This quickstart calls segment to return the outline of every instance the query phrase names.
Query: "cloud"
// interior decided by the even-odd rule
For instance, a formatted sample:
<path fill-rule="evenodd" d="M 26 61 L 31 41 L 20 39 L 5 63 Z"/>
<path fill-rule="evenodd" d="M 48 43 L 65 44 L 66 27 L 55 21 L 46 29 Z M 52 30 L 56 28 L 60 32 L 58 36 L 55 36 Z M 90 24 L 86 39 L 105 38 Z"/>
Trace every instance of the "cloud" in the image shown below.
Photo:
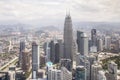
<path fill-rule="evenodd" d="M 119 6 L 120 0 L 86 0 L 0 0 L 0 21 L 5 20 L 3 21 L 13 20 L 21 22 L 35 24 L 40 23 L 44 25 L 45 24 L 57 24 L 62 22 L 60 21 L 64 22 L 65 12 L 66 14 L 66 9 L 70 9 L 71 15 L 73 19 L 73 21 L 78 21 L 76 22 L 83 21 L 120 21 L 120 4 Z"/>

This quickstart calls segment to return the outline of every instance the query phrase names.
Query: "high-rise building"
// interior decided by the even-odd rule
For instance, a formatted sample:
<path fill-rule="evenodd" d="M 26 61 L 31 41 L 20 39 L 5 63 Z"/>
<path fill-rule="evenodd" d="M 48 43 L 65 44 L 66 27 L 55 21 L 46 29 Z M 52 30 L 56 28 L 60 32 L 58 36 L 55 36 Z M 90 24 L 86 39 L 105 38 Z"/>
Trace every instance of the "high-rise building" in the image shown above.
<path fill-rule="evenodd" d="M 87 35 L 83 32 L 79 31 L 77 31 L 77 39 L 78 51 L 81 55 L 88 55 L 88 51 L 89 51 L 88 47 L 89 43 L 88 45 L 88 39 Z"/>
<path fill-rule="evenodd" d="M 19 66 L 23 67 L 22 66 L 22 51 L 26 50 L 25 49 L 25 42 L 23 41 L 20 42 L 20 46 L 19 59 Z"/>
<path fill-rule="evenodd" d="M 61 70 L 52 69 L 48 71 L 48 79 L 46 80 L 63 80 L 63 75 Z"/>
<path fill-rule="evenodd" d="M 86 34 L 84 33 L 82 33 L 81 36 L 81 42 L 80 49 L 81 47 L 80 54 L 83 55 L 88 55 L 88 38 Z"/>
<path fill-rule="evenodd" d="M 75 80 L 86 80 L 86 68 L 83 66 L 77 66 L 76 69 L 75 76 Z"/>
<path fill-rule="evenodd" d="M 60 61 L 60 65 L 61 67 L 65 67 L 67 70 L 71 71 L 72 69 L 72 61 L 69 59 L 61 59 Z"/>
<path fill-rule="evenodd" d="M 59 38 L 58 42 L 59 46 L 59 52 L 60 50 L 59 54 L 60 53 L 59 55 L 59 59 L 63 59 L 64 51 L 64 49 L 63 40 L 60 40 Z"/>
<path fill-rule="evenodd" d="M 97 78 L 98 74 L 98 71 L 102 70 L 102 66 L 100 64 L 96 63 L 92 65 L 91 70 L 91 80 L 98 80 L 98 76 Z"/>
<path fill-rule="evenodd" d="M 81 50 L 80 44 L 81 46 L 82 41 L 81 43 L 81 34 L 83 34 L 83 32 L 81 31 L 77 31 L 77 42 L 78 50 L 79 54 Z"/>
<path fill-rule="evenodd" d="M 33 42 L 32 45 L 32 79 L 36 79 L 37 77 L 37 75 L 39 67 L 39 60 L 40 62 L 39 57 L 40 59 L 39 51 L 39 47 L 37 43 L 35 42 Z"/>
<path fill-rule="evenodd" d="M 49 43 L 50 49 L 50 61 L 54 63 L 55 61 L 55 41 L 53 40 Z"/>
<path fill-rule="evenodd" d="M 110 50 L 111 48 L 111 37 L 107 36 L 106 38 L 105 36 L 105 48 L 106 50 Z"/>
<path fill-rule="evenodd" d="M 97 46 L 97 33 L 96 29 L 92 29 L 91 32 L 91 34 L 92 46 Z"/>
<path fill-rule="evenodd" d="M 44 66 L 46 63 L 45 57 L 46 58 L 42 53 L 40 56 L 40 57 L 39 61 L 40 59 L 39 63 L 40 61 L 39 65 L 40 63 L 40 68 L 44 67 Z"/>
<path fill-rule="evenodd" d="M 118 67 L 116 63 L 112 61 L 108 63 L 108 73 L 107 71 L 106 76 L 107 80 L 117 80 L 117 69 Z"/>
<path fill-rule="evenodd" d="M 47 56 L 50 56 L 50 61 L 54 63 L 58 63 L 60 61 L 60 59 L 62 59 L 64 54 L 63 54 L 63 49 L 64 49 L 63 43 L 62 40 L 58 39 L 58 40 L 51 40 L 51 42 L 49 43 L 49 46 L 47 47 L 46 52 L 48 53 L 48 52 L 50 52 L 50 54 L 47 54 Z M 49 50 L 48 49 L 49 48 Z M 49 51 L 50 50 L 50 51 Z"/>
<path fill-rule="evenodd" d="M 91 73 L 87 76 L 89 76 L 89 79 L 86 80 L 93 80 L 91 79 L 92 75 L 91 77 L 92 71 L 92 65 L 95 64 L 93 63 L 97 61 L 96 56 L 95 56 L 91 54 L 88 56 L 87 57 L 89 62 L 88 73 Z M 86 69 L 87 69 L 87 68 L 86 67 Z"/>
<path fill-rule="evenodd" d="M 72 23 L 71 16 L 70 15 L 66 15 L 64 26 L 64 58 L 67 59 L 71 59 L 69 60 L 73 61 L 73 54 L 74 56 L 73 47 L 73 34 Z"/>
<path fill-rule="evenodd" d="M 90 49 L 91 54 L 92 53 L 96 53 L 97 51 L 97 46 L 91 46 Z"/>
<path fill-rule="evenodd" d="M 90 80 L 90 63 L 86 58 L 85 62 L 86 74 L 86 80 Z"/>
<path fill-rule="evenodd" d="M 60 47 L 59 43 L 56 43 L 55 46 L 55 61 L 53 62 L 58 63 L 59 63 L 60 57 Z"/>
<path fill-rule="evenodd" d="M 62 67 L 61 70 L 63 74 L 62 78 L 64 79 L 62 80 L 72 80 L 72 72 L 68 71 L 65 67 Z"/>
<path fill-rule="evenodd" d="M 84 66 L 85 64 L 85 56 L 84 56 L 79 53 L 77 53 L 76 60 L 76 66 L 80 66 L 78 65 Z"/>
<path fill-rule="evenodd" d="M 46 58 L 46 62 L 49 62 L 50 60 L 50 48 L 48 44 L 49 44 L 47 41 L 45 49 Z"/>
<path fill-rule="evenodd" d="M 100 39 L 96 42 L 98 42 L 97 47 L 97 51 L 101 51 L 99 52 L 103 51 L 103 41 L 104 40 Z"/>
<path fill-rule="evenodd" d="M 43 46 L 46 57 L 46 62 L 49 62 L 50 60 L 50 51 L 49 42 L 45 42 Z"/>
<path fill-rule="evenodd" d="M 28 51 L 27 50 L 23 50 L 25 51 L 22 51 L 22 69 L 25 73 L 26 72 L 29 70 L 30 66 L 30 55 Z"/>

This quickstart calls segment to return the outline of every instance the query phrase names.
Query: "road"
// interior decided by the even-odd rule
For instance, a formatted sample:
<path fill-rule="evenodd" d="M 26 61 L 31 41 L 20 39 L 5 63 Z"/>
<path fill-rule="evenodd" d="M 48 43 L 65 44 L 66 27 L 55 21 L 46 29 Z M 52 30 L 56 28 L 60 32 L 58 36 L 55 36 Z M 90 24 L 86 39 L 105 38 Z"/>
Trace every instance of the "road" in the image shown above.
<path fill-rule="evenodd" d="M 10 61 L 6 64 L 4 66 L 0 67 L 0 71 L 7 71 L 7 70 L 9 67 L 10 66 L 14 64 L 15 63 L 13 62 L 18 60 L 18 57 L 16 57 Z"/>

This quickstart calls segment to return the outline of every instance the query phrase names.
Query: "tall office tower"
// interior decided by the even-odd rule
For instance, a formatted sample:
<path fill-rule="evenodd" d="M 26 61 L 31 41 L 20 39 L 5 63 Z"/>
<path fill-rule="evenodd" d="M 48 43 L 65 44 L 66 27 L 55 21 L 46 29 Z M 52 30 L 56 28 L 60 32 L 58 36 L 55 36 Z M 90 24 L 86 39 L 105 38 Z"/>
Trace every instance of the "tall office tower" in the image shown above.
<path fill-rule="evenodd" d="M 80 55 L 81 57 L 80 53 L 77 53 L 76 56 L 76 66 L 80 65 Z"/>
<path fill-rule="evenodd" d="M 83 34 L 83 32 L 81 31 L 77 31 L 77 42 L 78 50 L 79 54 L 81 50 L 80 46 L 82 42 L 81 41 L 81 34 Z"/>
<path fill-rule="evenodd" d="M 97 51 L 101 51 L 99 52 L 103 51 L 103 41 L 104 40 L 100 39 L 96 42 L 98 42 L 97 45 Z"/>
<path fill-rule="evenodd" d="M 39 64 L 41 69 L 46 63 L 46 59 L 45 61 L 46 58 L 44 54 L 41 54 L 40 57 L 39 61 L 40 59 L 39 63 L 40 62 Z"/>
<path fill-rule="evenodd" d="M 63 67 L 64 67 L 70 71 L 72 71 L 72 61 L 69 59 L 61 59 L 60 62 L 60 66 Z"/>
<path fill-rule="evenodd" d="M 113 49 L 114 49 L 114 52 L 119 52 L 120 51 L 119 48 L 120 44 L 119 40 L 117 40 L 114 42 L 114 46 L 115 45 Z"/>
<path fill-rule="evenodd" d="M 76 61 L 76 65 L 79 66 L 84 66 L 86 69 L 86 80 L 90 80 L 90 63 L 87 58 L 87 57 L 82 55 L 79 53 L 77 53 Z"/>
<path fill-rule="evenodd" d="M 59 63 L 60 57 L 60 47 L 59 43 L 56 43 L 55 46 L 55 61 L 53 62 L 58 63 Z"/>
<path fill-rule="evenodd" d="M 97 34 L 96 29 L 92 29 L 91 32 L 91 34 L 92 46 L 96 46 L 97 44 Z"/>
<path fill-rule="evenodd" d="M 111 48 L 111 37 L 107 36 L 106 38 L 105 36 L 105 48 L 106 50 L 110 50 Z"/>
<path fill-rule="evenodd" d="M 55 41 L 53 40 L 49 43 L 50 49 L 50 58 L 51 62 L 53 62 L 54 64 L 55 60 Z"/>
<path fill-rule="evenodd" d="M 22 51 L 26 50 L 25 49 L 25 42 L 23 41 L 20 42 L 20 46 L 19 59 L 19 66 L 22 67 Z"/>
<path fill-rule="evenodd" d="M 43 45 L 43 50 L 44 48 L 45 55 L 47 55 L 47 49 L 49 45 L 49 42 L 45 42 Z"/>
<path fill-rule="evenodd" d="M 59 52 L 60 50 L 59 54 L 60 52 L 59 58 L 62 59 L 63 59 L 64 51 L 64 49 L 63 40 L 60 40 L 59 38 L 58 42 L 59 46 Z"/>
<path fill-rule="evenodd" d="M 86 58 L 85 62 L 86 74 L 86 80 L 90 80 L 90 63 Z"/>
<path fill-rule="evenodd" d="M 98 80 L 97 74 L 98 76 L 98 71 L 102 70 L 102 66 L 99 64 L 96 63 L 92 65 L 91 70 L 91 80 Z"/>
<path fill-rule="evenodd" d="M 46 62 L 48 62 L 50 61 L 50 51 L 49 42 L 45 42 L 43 46 L 46 57 L 45 61 L 46 59 Z"/>
<path fill-rule="evenodd" d="M 91 80 L 92 69 L 91 71 L 92 67 L 93 64 L 95 64 L 93 63 L 97 61 L 96 56 L 92 55 L 91 55 L 87 56 L 87 57 L 89 61 L 89 65 L 90 63 L 89 67 L 90 67 L 89 69 L 90 73 L 89 71 L 90 75 L 89 73 L 90 80 Z"/>
<path fill-rule="evenodd" d="M 61 70 L 63 74 L 62 78 L 63 76 L 63 80 L 72 80 L 72 72 L 68 71 L 65 67 L 62 67 Z"/>
<path fill-rule="evenodd" d="M 83 66 L 78 66 L 76 67 L 75 76 L 75 80 L 87 80 L 86 77 L 86 68 Z"/>
<path fill-rule="evenodd" d="M 85 56 L 84 56 L 79 53 L 77 53 L 76 58 L 76 66 L 82 65 L 80 66 L 85 66 Z"/>
<path fill-rule="evenodd" d="M 66 15 L 64 26 L 64 58 L 67 59 L 71 59 L 69 60 L 73 61 L 73 54 L 74 56 L 73 47 L 73 34 L 72 23 L 71 16 L 70 15 Z"/>
<path fill-rule="evenodd" d="M 39 51 L 39 47 L 37 43 L 35 42 L 33 42 L 32 45 L 32 79 L 36 79 L 37 77 L 37 75 L 39 67 L 39 57 L 40 59 Z"/>
<path fill-rule="evenodd" d="M 105 74 L 105 72 L 101 70 L 99 71 L 98 72 L 98 80 L 107 80 Z"/>
<path fill-rule="evenodd" d="M 89 51 L 91 51 L 92 41 L 93 40 L 89 40 L 88 43 L 89 47 Z"/>
<path fill-rule="evenodd" d="M 22 50 L 22 69 L 25 73 L 26 72 L 29 70 L 30 66 L 30 55 L 28 51 L 24 50 L 23 52 Z"/>
<path fill-rule="evenodd" d="M 111 61 L 111 62 L 108 63 L 108 73 L 106 73 L 106 76 L 107 80 L 117 80 L 117 69 L 118 67 L 116 63 Z"/>
<path fill-rule="evenodd" d="M 48 46 L 46 52 L 47 50 L 47 55 L 46 58 L 47 56 L 46 62 L 49 62 L 50 60 L 50 48 Z"/>
<path fill-rule="evenodd" d="M 88 38 L 86 34 L 84 33 L 82 34 L 81 35 L 81 43 L 80 47 L 81 49 L 80 54 L 83 55 L 88 55 Z"/>
<path fill-rule="evenodd" d="M 76 63 L 77 65 L 76 61 L 77 55 L 78 49 L 77 51 L 78 47 L 77 49 L 77 44 L 74 40 L 73 45 L 73 51 L 74 49 L 73 55 L 74 53 L 73 58 L 73 64 L 72 65 L 73 69 L 76 69 Z"/>
<path fill-rule="evenodd" d="M 119 47 L 119 53 L 120 51 L 120 40 L 118 40 L 118 45 L 119 43 L 118 49 Z"/>
<path fill-rule="evenodd" d="M 61 70 L 52 69 L 48 71 L 48 79 L 46 80 L 63 80 L 62 77 L 63 79 L 63 75 Z"/>

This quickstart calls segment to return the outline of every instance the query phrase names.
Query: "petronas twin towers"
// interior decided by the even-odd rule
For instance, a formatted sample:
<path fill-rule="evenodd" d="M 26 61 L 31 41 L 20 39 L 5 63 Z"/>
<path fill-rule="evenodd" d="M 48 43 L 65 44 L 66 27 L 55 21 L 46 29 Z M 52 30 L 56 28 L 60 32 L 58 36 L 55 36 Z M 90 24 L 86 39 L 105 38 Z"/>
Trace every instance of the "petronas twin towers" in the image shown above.
<path fill-rule="evenodd" d="M 74 55 L 73 48 L 73 35 L 72 22 L 70 14 L 66 15 L 64 26 L 64 58 L 67 59 L 71 59 L 69 60 L 73 61 L 73 53 Z"/>

